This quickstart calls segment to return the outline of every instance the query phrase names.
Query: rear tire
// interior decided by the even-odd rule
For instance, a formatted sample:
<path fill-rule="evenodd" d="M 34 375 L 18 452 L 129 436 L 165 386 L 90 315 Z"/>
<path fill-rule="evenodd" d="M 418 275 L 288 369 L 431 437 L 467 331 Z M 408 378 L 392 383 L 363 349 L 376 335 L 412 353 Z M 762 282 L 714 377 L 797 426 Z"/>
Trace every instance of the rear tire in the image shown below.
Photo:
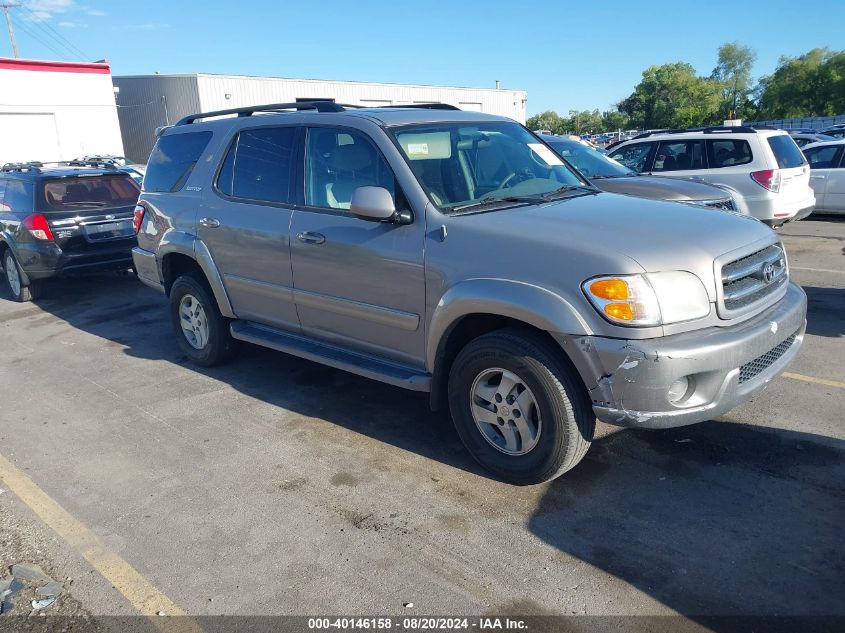
<path fill-rule="evenodd" d="M 26 286 L 23 281 L 21 271 L 11 250 L 8 247 L 3 254 L 3 266 L 5 279 L 10 292 L 14 300 L 18 302 L 28 302 L 37 299 L 41 293 L 41 283 L 32 281 Z"/>
<path fill-rule="evenodd" d="M 173 284 L 170 293 L 171 317 L 178 343 L 183 352 L 193 363 L 208 367 L 220 364 L 230 359 L 238 351 L 238 342 L 231 337 L 229 326 L 230 320 L 222 316 L 205 279 L 198 273 L 190 273 L 177 278 Z"/>
<path fill-rule="evenodd" d="M 480 464 L 504 480 L 519 485 L 541 483 L 555 478 L 574 467 L 586 454 L 594 435 L 595 419 L 585 387 L 561 350 L 554 349 L 543 337 L 532 332 L 509 328 L 483 335 L 470 342 L 458 355 L 451 369 L 449 379 L 449 401 L 453 419 L 462 442 Z"/>

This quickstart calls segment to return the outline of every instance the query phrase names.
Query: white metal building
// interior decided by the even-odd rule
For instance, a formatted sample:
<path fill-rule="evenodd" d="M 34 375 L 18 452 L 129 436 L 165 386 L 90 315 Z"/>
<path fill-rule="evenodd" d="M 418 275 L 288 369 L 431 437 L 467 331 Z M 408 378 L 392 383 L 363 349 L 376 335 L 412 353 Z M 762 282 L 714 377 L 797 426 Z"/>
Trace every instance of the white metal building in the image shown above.
<path fill-rule="evenodd" d="M 167 75 L 113 76 L 114 86 L 119 88 L 118 99 L 121 130 L 127 157 L 134 162 L 145 162 L 153 146 L 156 127 L 173 123 L 180 118 L 189 114 L 261 104 L 294 102 L 298 100 L 329 99 L 354 105 L 375 106 L 438 102 L 451 104 L 463 109 L 502 115 L 525 123 L 527 93 L 521 90 L 468 88 L 341 81 L 308 80 L 266 77 L 234 76 L 207 74 Z"/>
<path fill-rule="evenodd" d="M 103 63 L 76 63 L 0 58 L 0 163 L 38 160 L 43 162 L 74 159 L 87 154 L 105 154 L 124 155 L 109 64 Z"/>

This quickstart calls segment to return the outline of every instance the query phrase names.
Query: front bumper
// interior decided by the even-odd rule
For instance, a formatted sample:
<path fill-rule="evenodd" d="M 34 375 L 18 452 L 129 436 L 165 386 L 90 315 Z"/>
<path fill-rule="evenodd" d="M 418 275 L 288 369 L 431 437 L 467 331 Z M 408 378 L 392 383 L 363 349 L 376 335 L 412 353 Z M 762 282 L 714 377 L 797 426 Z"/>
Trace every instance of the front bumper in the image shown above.
<path fill-rule="evenodd" d="M 646 428 L 666 428 L 687 425 L 714 418 L 747 401 L 785 370 L 800 349 L 806 326 L 807 297 L 800 287 L 790 282 L 785 296 L 773 306 L 754 318 L 735 326 L 711 328 L 653 339 L 625 340 L 597 337 L 574 337 L 563 342 L 589 390 L 596 418 L 610 424 Z M 668 400 L 668 390 L 673 381 L 688 376 L 692 385 L 683 400 L 675 405 Z"/>

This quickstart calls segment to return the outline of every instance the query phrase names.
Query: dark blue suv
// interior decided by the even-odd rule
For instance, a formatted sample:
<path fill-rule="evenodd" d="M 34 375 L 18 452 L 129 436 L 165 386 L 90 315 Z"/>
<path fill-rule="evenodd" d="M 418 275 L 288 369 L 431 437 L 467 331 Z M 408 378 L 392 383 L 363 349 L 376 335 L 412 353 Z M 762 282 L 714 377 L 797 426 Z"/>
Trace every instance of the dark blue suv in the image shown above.
<path fill-rule="evenodd" d="M 140 189 L 129 175 L 114 168 L 93 163 L 70 162 L 45 164 L 39 163 L 6 164 L 0 170 L 0 261 L 13 298 L 22 302 L 37 298 L 40 280 L 51 277 L 109 269 L 126 270 L 132 266 L 131 248 L 136 244 L 133 226 L 133 213 Z"/>

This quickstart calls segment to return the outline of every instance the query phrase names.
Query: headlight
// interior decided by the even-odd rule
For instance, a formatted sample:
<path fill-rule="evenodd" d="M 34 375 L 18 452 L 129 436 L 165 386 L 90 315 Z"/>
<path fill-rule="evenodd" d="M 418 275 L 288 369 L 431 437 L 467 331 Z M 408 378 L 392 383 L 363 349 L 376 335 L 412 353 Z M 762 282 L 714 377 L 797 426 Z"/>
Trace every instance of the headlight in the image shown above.
<path fill-rule="evenodd" d="M 583 290 L 595 308 L 611 323 L 628 326 L 653 326 L 691 320 L 706 316 L 710 311 L 710 302 L 701 280 L 694 274 L 683 271 L 670 271 L 641 275 L 630 275 L 595 278 L 582 283 Z"/>

